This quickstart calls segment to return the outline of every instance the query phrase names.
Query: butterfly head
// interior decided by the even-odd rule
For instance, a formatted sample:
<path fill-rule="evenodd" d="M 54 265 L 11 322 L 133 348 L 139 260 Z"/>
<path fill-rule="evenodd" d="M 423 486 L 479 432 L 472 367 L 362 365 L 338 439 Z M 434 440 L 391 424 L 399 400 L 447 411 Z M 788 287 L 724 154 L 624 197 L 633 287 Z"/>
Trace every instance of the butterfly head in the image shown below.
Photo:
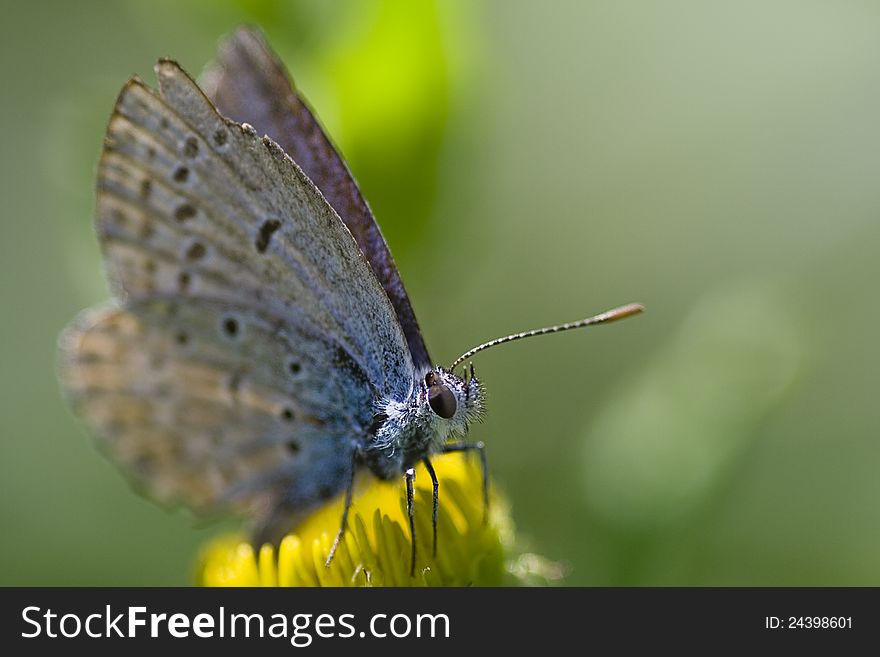
<path fill-rule="evenodd" d="M 465 433 L 469 424 L 479 418 L 483 408 L 484 396 L 483 386 L 474 374 L 473 366 L 470 366 L 470 377 L 461 378 L 451 372 L 439 367 L 427 372 L 422 383 L 419 399 L 421 405 L 426 405 L 435 424 L 446 429 L 449 435 Z"/>
<path fill-rule="evenodd" d="M 404 401 L 389 399 L 380 401 L 376 407 L 376 413 L 363 454 L 366 463 L 379 478 L 388 479 L 398 476 L 403 468 L 410 467 L 424 457 L 441 450 L 447 440 L 464 436 L 467 432 L 470 424 L 481 418 L 485 396 L 483 385 L 476 377 L 472 368 L 463 378 L 438 366 L 417 377 L 410 397 Z"/>

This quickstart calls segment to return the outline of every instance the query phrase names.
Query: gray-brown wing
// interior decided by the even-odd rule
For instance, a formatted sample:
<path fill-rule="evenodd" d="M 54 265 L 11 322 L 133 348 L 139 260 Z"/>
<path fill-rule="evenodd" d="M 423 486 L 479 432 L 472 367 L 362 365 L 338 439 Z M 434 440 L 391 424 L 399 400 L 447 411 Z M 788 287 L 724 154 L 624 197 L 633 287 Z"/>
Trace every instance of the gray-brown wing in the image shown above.
<path fill-rule="evenodd" d="M 249 511 L 267 519 L 281 507 L 302 511 L 343 488 L 350 470 L 353 435 L 370 417 L 371 395 L 356 369 L 338 367 L 335 345 L 320 337 L 286 327 L 252 310 L 225 303 L 200 300 L 184 303 L 156 300 L 125 307 L 87 310 L 61 337 L 60 380 L 74 408 L 93 428 L 103 451 L 127 473 L 137 487 L 156 500 L 171 504 L 181 502 L 198 512 Z"/>
<path fill-rule="evenodd" d="M 68 329 L 62 340 L 61 384 L 107 450 L 151 496 L 167 501 L 181 501 L 198 510 L 263 506 L 263 518 L 299 510 L 342 487 L 354 442 L 367 431 L 377 397 L 406 398 L 413 384 L 412 362 L 392 305 L 346 227 L 316 188 L 272 140 L 258 137 L 252 128 L 222 118 L 192 80 L 174 62 L 162 61 L 157 65 L 161 94 L 134 78 L 124 87 L 110 120 L 99 165 L 96 222 L 108 276 L 118 307 L 87 314 Z"/>
<path fill-rule="evenodd" d="M 188 75 L 173 61 L 161 61 L 157 66 L 161 95 L 134 78 L 122 91 L 108 127 L 98 173 L 97 226 L 110 282 L 119 299 L 134 300 L 170 297 L 216 299 L 255 308 L 276 319 L 331 338 L 366 375 L 378 396 L 404 399 L 413 383 L 413 364 L 393 307 L 347 228 L 314 185 L 272 139 L 258 137 L 253 128 L 222 118 Z"/>
<path fill-rule="evenodd" d="M 370 209 L 342 158 L 304 100 L 295 88 L 282 63 L 256 28 L 240 27 L 224 40 L 218 49 L 215 63 L 202 78 L 205 91 L 223 115 L 236 120 L 251 123 L 261 134 L 265 133 L 278 142 L 322 192 L 352 233 L 390 299 L 407 340 L 416 369 L 429 368 L 432 364 L 408 296 L 388 246 Z"/>

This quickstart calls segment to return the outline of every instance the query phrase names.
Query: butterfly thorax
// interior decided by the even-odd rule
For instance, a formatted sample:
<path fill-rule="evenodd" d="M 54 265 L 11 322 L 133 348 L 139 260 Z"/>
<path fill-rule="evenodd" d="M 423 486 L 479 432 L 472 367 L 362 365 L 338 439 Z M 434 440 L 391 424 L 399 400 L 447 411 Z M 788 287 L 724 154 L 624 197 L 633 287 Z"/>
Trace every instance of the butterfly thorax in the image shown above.
<path fill-rule="evenodd" d="M 484 387 L 474 376 L 463 379 L 438 367 L 417 378 L 409 398 L 405 400 L 383 399 L 376 404 L 376 414 L 371 432 L 368 436 L 361 453 L 363 461 L 377 477 L 388 480 L 399 477 L 402 472 L 418 463 L 422 459 L 441 450 L 447 441 L 465 436 L 471 423 L 480 419 L 484 405 Z"/>

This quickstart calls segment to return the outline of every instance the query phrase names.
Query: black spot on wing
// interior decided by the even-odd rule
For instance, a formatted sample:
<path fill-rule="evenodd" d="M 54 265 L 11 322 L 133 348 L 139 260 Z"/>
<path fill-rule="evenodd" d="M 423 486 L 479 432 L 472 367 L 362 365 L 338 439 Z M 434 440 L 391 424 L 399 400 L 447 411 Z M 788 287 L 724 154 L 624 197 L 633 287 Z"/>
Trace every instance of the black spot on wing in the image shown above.
<path fill-rule="evenodd" d="M 196 214 L 196 210 L 191 204 L 185 203 L 177 207 L 174 214 L 176 221 L 183 222 L 193 218 Z"/>
<path fill-rule="evenodd" d="M 185 255 L 188 260 L 198 260 L 204 257 L 206 253 L 206 249 L 204 245 L 200 242 L 193 242 L 186 251 Z"/>
<path fill-rule="evenodd" d="M 184 166 L 179 166 L 173 173 L 173 180 L 179 183 L 183 183 L 187 181 L 189 177 L 190 172 L 188 167 Z"/>
<path fill-rule="evenodd" d="M 215 131 L 213 135 L 213 140 L 215 145 L 219 147 L 225 146 L 228 141 L 228 134 L 225 129 L 220 128 Z"/>
<path fill-rule="evenodd" d="M 194 158 L 198 155 L 199 149 L 198 142 L 196 138 L 191 136 L 185 142 L 183 148 L 183 152 L 186 157 L 190 158 Z"/>
<path fill-rule="evenodd" d="M 225 317 L 222 322 L 222 330 L 225 335 L 230 338 L 234 338 L 239 332 L 239 324 L 237 320 L 233 317 Z"/>
<path fill-rule="evenodd" d="M 255 246 L 258 252 L 265 253 L 268 247 L 273 234 L 280 228 L 281 222 L 276 219 L 270 219 L 265 221 L 264 221 L 259 230 L 258 236 L 255 241 Z"/>

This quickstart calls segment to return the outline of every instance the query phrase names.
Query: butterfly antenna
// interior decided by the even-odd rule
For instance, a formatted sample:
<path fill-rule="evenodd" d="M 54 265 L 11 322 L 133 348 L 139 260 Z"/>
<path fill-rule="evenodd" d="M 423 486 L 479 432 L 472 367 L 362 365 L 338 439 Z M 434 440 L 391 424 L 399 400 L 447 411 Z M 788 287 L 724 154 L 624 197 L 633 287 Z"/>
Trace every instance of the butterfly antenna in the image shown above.
<path fill-rule="evenodd" d="M 633 303 L 612 309 L 594 316 L 577 321 L 557 325 L 518 333 L 494 339 L 479 345 L 462 354 L 450 367 L 450 371 L 454 371 L 456 367 L 479 352 L 501 344 L 526 338 L 575 329 L 598 324 L 608 323 L 641 313 L 644 309 L 643 304 Z"/>

